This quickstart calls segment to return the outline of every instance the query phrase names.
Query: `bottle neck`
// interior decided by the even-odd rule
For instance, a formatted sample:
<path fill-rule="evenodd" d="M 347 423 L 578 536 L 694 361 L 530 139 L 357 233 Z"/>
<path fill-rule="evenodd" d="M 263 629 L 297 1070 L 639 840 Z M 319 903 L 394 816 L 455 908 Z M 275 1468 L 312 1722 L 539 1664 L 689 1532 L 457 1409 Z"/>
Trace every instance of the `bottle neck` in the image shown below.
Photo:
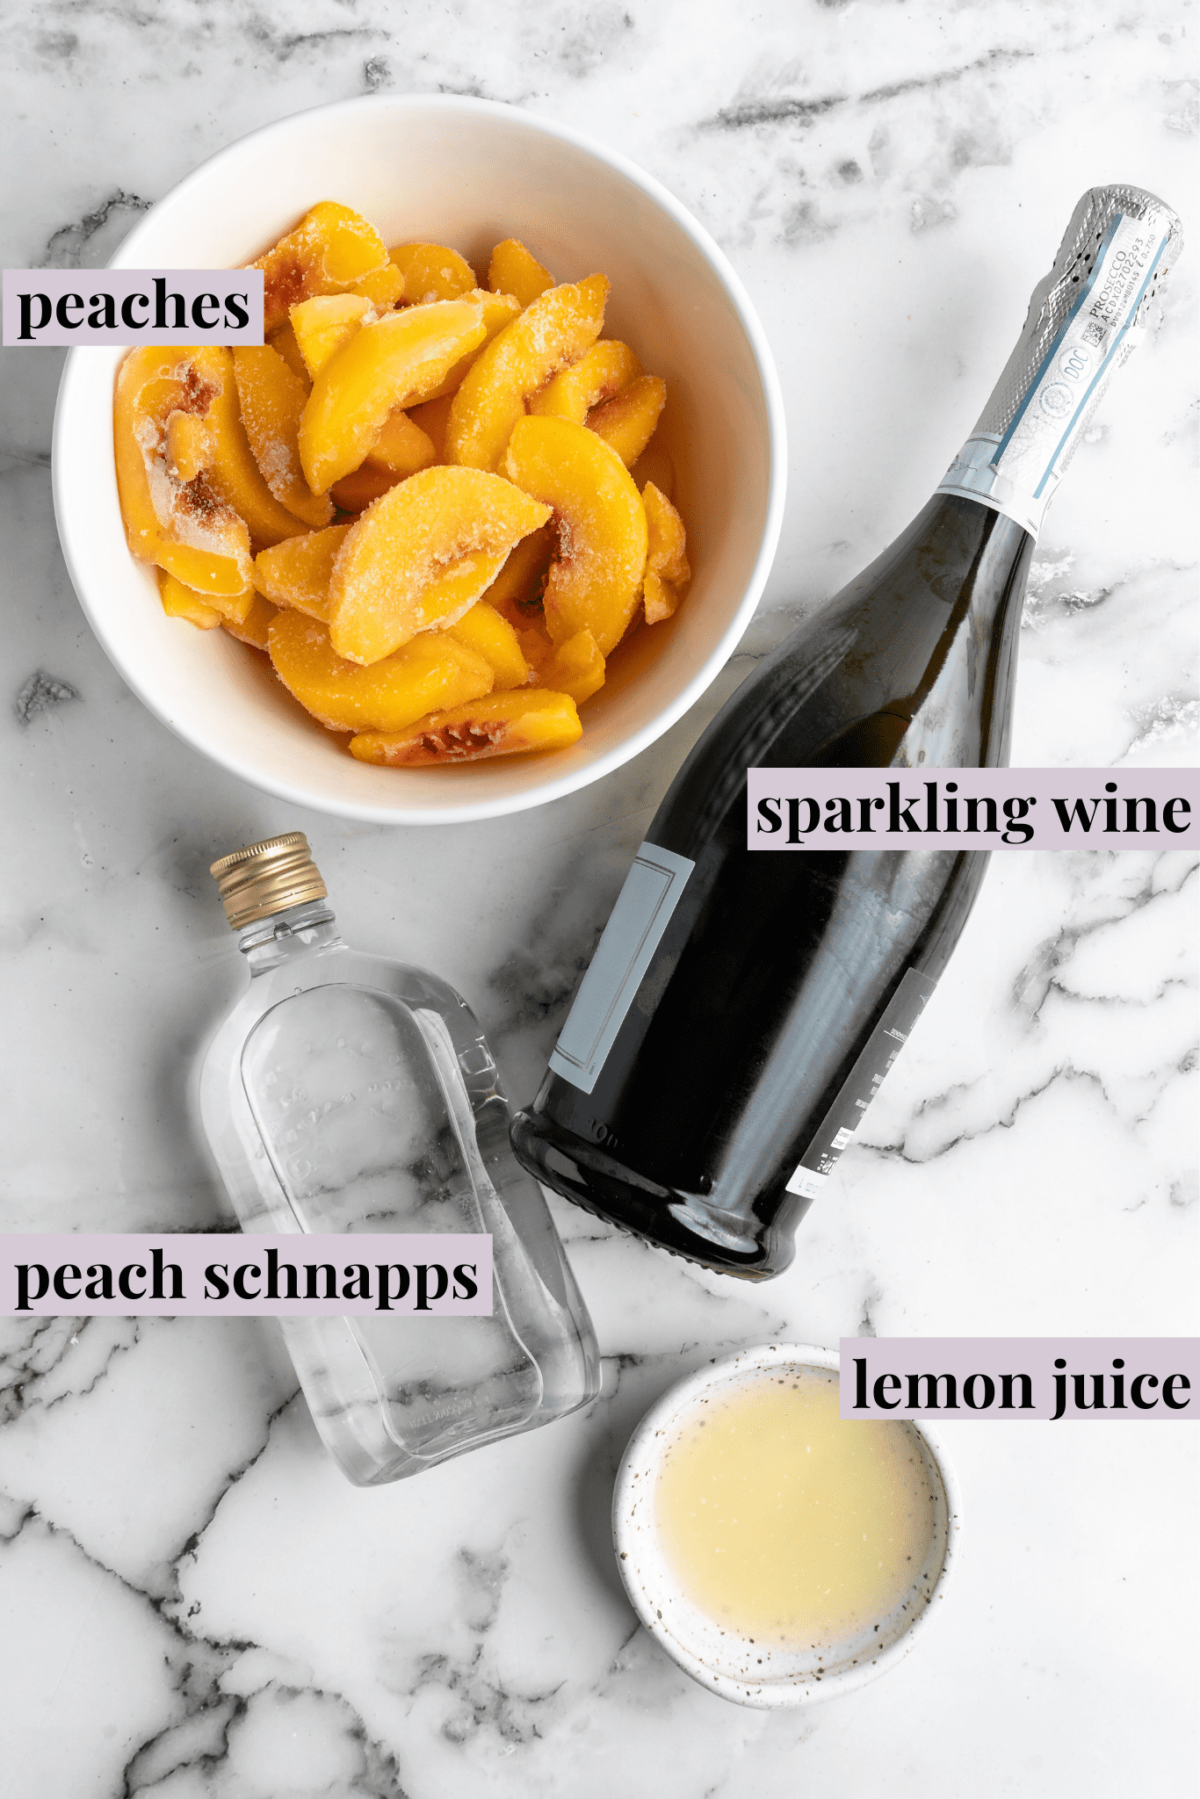
<path fill-rule="evenodd" d="M 238 934 L 238 947 L 247 960 L 252 977 L 266 973 L 289 961 L 340 947 L 342 942 L 333 912 L 325 899 L 300 904 L 245 925 Z"/>
<path fill-rule="evenodd" d="M 1141 340 L 1156 312 L 1156 287 L 1180 249 L 1179 220 L 1161 201 L 1139 189 L 1116 186 L 1090 190 L 1078 204 L 1049 275 L 1034 289 L 1024 330 L 979 420 L 937 491 L 971 498 L 1014 520 L 1036 540 L 1047 505 L 1113 375 Z"/>

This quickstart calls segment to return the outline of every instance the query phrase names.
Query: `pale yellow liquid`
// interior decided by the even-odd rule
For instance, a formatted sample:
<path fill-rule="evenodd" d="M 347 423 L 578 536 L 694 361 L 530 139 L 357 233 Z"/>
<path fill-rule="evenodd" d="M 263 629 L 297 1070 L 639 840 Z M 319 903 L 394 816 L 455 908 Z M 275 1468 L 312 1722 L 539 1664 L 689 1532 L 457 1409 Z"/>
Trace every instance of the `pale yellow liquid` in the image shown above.
<path fill-rule="evenodd" d="M 785 1375 L 765 1374 L 698 1405 L 667 1452 L 656 1486 L 656 1524 L 661 1547 L 685 1595 L 721 1627 L 759 1642 L 793 1646 L 826 1645 L 852 1638 L 887 1617 L 919 1577 L 931 1543 L 933 1511 L 929 1481 L 914 1434 L 899 1423 L 840 1420 L 837 1375 L 790 1371 Z"/>

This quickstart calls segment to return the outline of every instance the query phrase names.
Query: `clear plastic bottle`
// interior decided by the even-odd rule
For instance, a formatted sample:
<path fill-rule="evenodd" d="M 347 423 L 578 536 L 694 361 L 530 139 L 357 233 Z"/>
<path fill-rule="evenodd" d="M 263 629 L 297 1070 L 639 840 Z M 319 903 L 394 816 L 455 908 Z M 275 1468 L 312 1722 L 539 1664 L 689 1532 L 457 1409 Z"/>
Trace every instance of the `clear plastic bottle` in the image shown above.
<path fill-rule="evenodd" d="M 552 1421 L 587 1403 L 600 1389 L 599 1357 L 591 1324 L 540 1191 L 514 1160 L 508 1141 L 508 1107 L 496 1067 L 477 1021 L 458 993 L 433 975 L 345 947 L 303 833 L 290 833 L 239 850 L 212 865 L 252 981 L 210 1042 L 199 1077 L 204 1130 L 244 1228 L 249 1231 L 488 1232 L 493 1238 L 494 1308 L 492 1317 L 300 1317 L 279 1320 L 316 1424 L 337 1464 L 355 1485 L 374 1485 L 405 1477 L 483 1443 Z"/>

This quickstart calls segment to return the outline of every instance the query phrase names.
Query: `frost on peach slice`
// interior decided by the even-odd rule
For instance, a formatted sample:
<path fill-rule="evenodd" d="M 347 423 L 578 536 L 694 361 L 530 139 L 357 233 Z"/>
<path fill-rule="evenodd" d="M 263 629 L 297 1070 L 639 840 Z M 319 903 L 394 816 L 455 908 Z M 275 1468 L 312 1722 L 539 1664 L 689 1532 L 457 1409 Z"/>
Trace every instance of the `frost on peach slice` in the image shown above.
<path fill-rule="evenodd" d="M 390 413 L 431 397 L 446 373 L 460 357 L 483 341 L 485 329 L 478 307 L 463 299 L 407 308 L 363 325 L 319 370 L 299 430 L 299 456 L 311 489 L 321 493 L 360 465 Z"/>
<path fill-rule="evenodd" d="M 319 296 L 300 303 L 292 308 L 290 325 L 310 380 L 314 380 L 329 358 L 357 333 L 368 320 L 376 316 L 373 307 L 365 297 L 348 293 L 332 296 Z"/>
<path fill-rule="evenodd" d="M 525 401 L 565 365 L 577 359 L 600 335 L 609 283 L 603 275 L 593 275 L 578 284 L 563 284 L 543 292 L 482 351 L 466 374 L 451 406 L 445 449 L 451 462 L 487 470 L 496 469 L 516 422 L 524 416 Z"/>
<path fill-rule="evenodd" d="M 548 520 L 549 508 L 500 478 L 474 469 L 434 467 L 412 476 L 378 500 L 351 529 L 335 563 L 331 585 L 330 630 L 338 654 L 367 665 L 394 651 L 425 628 L 452 624 L 493 580 L 501 564 L 488 558 L 503 558 L 518 541 Z M 470 557 L 483 579 L 482 586 L 455 584 L 454 567 Z"/>
<path fill-rule="evenodd" d="M 531 671 L 513 626 L 485 600 L 479 600 L 448 629 L 448 634 L 483 656 L 494 671 L 496 689 L 507 690 L 523 686 L 529 679 Z"/>
<path fill-rule="evenodd" d="M 636 378 L 611 398 L 598 405 L 589 414 L 585 423 L 614 449 L 628 469 L 637 461 L 653 435 L 666 400 L 666 384 L 660 377 L 642 375 Z"/>
<path fill-rule="evenodd" d="M 590 631 L 584 628 L 556 647 L 550 655 L 539 663 L 537 670 L 538 680 L 544 686 L 568 694 L 578 706 L 592 696 L 604 684 L 606 672 L 605 659 Z"/>
<path fill-rule="evenodd" d="M 525 417 L 516 424 L 504 459 L 503 473 L 526 493 L 553 509 L 560 543 L 547 577 L 543 600 L 546 629 L 557 646 L 587 629 L 604 657 L 617 645 L 634 615 L 641 592 L 647 552 L 647 518 L 637 488 L 618 455 L 586 427 L 564 419 Z"/>
<path fill-rule="evenodd" d="M 395 653 L 367 668 L 336 655 L 325 626 L 294 611 L 280 611 L 269 627 L 268 650 L 277 675 L 296 699 L 328 728 L 341 731 L 399 731 L 437 708 L 455 706 L 490 693 L 494 679 L 492 668 L 481 655 L 442 633 L 426 633 Z"/>
<path fill-rule="evenodd" d="M 327 497 L 312 494 L 300 465 L 297 444 L 298 431 L 309 389 L 293 372 L 280 354 L 267 344 L 259 346 L 238 346 L 233 349 L 234 369 L 242 422 L 256 463 L 270 491 L 278 502 L 315 531 L 331 523 L 333 506 Z"/>
<path fill-rule="evenodd" d="M 388 253 L 382 239 L 368 220 L 340 203 L 324 201 L 310 209 L 295 228 L 249 266 L 264 270 L 264 331 L 267 336 L 287 320 L 290 307 L 312 296 L 344 292 L 374 271 L 388 265 Z"/>
<path fill-rule="evenodd" d="M 627 345 L 616 340 L 602 340 L 596 343 L 578 361 L 555 376 L 530 402 L 530 410 L 534 415 L 563 417 L 584 424 L 590 410 L 618 393 L 642 373 L 642 365 Z"/>
<path fill-rule="evenodd" d="M 582 728 L 574 702 L 564 694 L 534 688 L 490 694 L 487 698 L 440 710 L 401 731 L 364 733 L 351 739 L 350 753 L 363 762 L 399 767 L 438 766 L 510 754 L 567 747 L 579 738 Z"/>
<path fill-rule="evenodd" d="M 652 482 L 646 482 L 642 497 L 648 525 L 648 552 L 643 594 L 646 623 L 653 624 L 671 616 L 678 605 L 682 590 L 691 579 L 691 570 L 687 560 L 685 528 L 678 512 L 662 492 Z"/>
<path fill-rule="evenodd" d="M 523 309 L 554 285 L 553 277 L 519 239 L 507 239 L 495 246 L 489 265 L 488 286 L 491 291 L 513 295 Z"/>
<path fill-rule="evenodd" d="M 217 347 L 185 348 L 149 346 L 133 350 L 119 368 L 114 405 L 114 448 L 120 505 L 131 553 L 142 561 L 156 563 L 207 600 L 243 594 L 250 577 L 250 542 L 246 524 L 216 489 L 208 468 L 215 444 L 209 416 L 224 383 L 232 387 L 232 363 Z"/>
<path fill-rule="evenodd" d="M 351 527 L 347 524 L 339 524 L 289 540 L 260 553 L 254 560 L 254 585 L 258 592 L 275 606 L 291 608 L 323 622 L 328 620 L 329 590 L 334 562 Z"/>
<path fill-rule="evenodd" d="M 474 272 L 465 259 L 455 250 L 445 245 L 415 241 L 393 247 L 389 253 L 391 262 L 402 274 L 406 301 L 417 304 L 457 298 L 472 291 L 476 285 Z"/>

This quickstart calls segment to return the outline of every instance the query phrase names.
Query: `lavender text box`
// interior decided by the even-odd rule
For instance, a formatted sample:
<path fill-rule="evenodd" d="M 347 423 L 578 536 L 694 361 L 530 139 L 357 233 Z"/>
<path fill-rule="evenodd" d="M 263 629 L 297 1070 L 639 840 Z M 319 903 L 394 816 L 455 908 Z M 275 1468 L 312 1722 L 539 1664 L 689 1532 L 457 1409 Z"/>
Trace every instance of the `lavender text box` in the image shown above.
<path fill-rule="evenodd" d="M 85 345 L 131 346 L 136 345 L 263 344 L 264 271 L 260 270 L 4 269 L 3 274 L 3 345 L 22 348 Z"/>
<path fill-rule="evenodd" d="M 1200 844 L 1200 771 L 1186 768 L 1078 769 L 946 768 L 912 769 L 887 768 L 752 768 L 748 770 L 747 846 L 754 850 L 785 850 L 1144 849 L 1193 848 Z"/>
<path fill-rule="evenodd" d="M 1061 1338 L 841 1338 L 840 1415 L 846 1419 L 1087 1419 L 1098 1420 L 1195 1419 L 1200 1416 L 1200 1338 Z"/>
<path fill-rule="evenodd" d="M 276 1233 L 28 1234 L 0 1236 L 0 1316 L 340 1316 L 388 1313 L 411 1315 L 492 1315 L 492 1237 L 488 1234 L 277 1234 Z M 296 1297 L 289 1297 L 288 1265 L 297 1268 Z M 107 1267 L 112 1297 L 86 1288 L 101 1288 Z M 333 1294 L 327 1293 L 326 1265 L 333 1270 Z M 445 1271 L 445 1289 L 434 1272 L 438 1267 Z M 345 1289 L 365 1286 L 356 1296 Z"/>

